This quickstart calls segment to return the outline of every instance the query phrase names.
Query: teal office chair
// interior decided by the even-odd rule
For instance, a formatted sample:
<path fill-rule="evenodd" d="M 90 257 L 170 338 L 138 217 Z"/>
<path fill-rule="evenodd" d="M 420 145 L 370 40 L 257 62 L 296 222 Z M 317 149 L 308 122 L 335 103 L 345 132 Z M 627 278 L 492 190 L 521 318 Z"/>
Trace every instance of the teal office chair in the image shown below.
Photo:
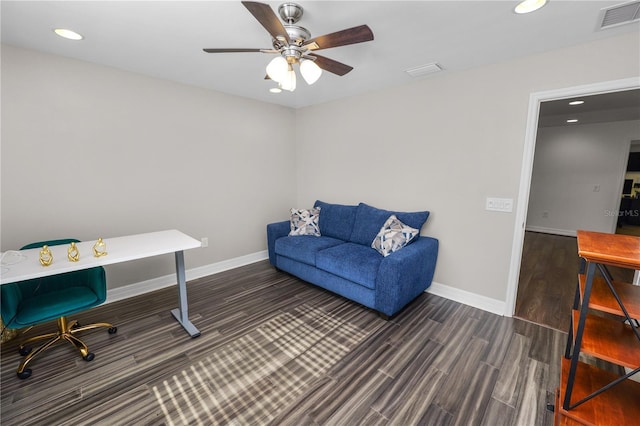
<path fill-rule="evenodd" d="M 24 357 L 17 370 L 18 378 L 25 379 L 31 376 L 32 371 L 26 367 L 35 357 L 58 341 L 66 340 L 79 350 L 84 360 L 92 361 L 95 355 L 90 352 L 86 344 L 74 335 L 80 332 L 100 327 L 107 327 L 110 334 L 117 333 L 117 328 L 109 323 L 98 323 L 82 326 L 76 320 L 68 321 L 66 317 L 101 304 L 106 300 L 106 282 L 105 271 L 101 266 L 93 268 L 7 284 L 0 286 L 2 320 L 7 328 L 20 329 L 27 327 L 24 334 L 35 325 L 57 319 L 58 327 L 57 332 L 40 335 L 26 339 L 19 345 L 19 351 Z M 24 246 L 22 249 L 38 248 L 43 246 L 68 245 L 72 242 L 80 242 L 74 239 L 62 239 L 35 243 Z M 29 344 L 42 339 L 50 339 L 33 352 Z"/>

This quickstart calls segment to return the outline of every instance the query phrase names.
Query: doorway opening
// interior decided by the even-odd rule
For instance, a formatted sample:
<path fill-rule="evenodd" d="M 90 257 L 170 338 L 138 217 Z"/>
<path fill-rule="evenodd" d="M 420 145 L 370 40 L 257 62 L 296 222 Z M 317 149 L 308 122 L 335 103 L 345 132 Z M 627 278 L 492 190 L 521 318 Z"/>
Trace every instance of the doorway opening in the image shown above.
<path fill-rule="evenodd" d="M 547 229 L 527 230 L 527 218 L 534 206 L 530 206 L 530 201 L 537 136 L 540 132 L 540 124 L 544 119 L 540 116 L 541 103 L 564 100 L 578 97 L 585 97 L 603 94 L 630 91 L 640 88 L 637 79 L 626 79 L 546 92 L 535 93 L 530 96 L 529 111 L 525 141 L 525 146 L 516 215 L 507 299 L 507 314 L 515 315 L 518 295 L 520 291 L 519 284 L 528 279 L 542 294 L 546 292 L 552 300 L 567 299 L 569 308 L 564 315 L 561 307 L 549 306 L 548 299 L 540 298 L 533 301 L 532 305 L 552 312 L 551 317 L 559 318 L 555 325 L 541 324 L 562 330 L 568 327 L 568 318 L 575 288 L 575 274 L 577 274 L 577 250 L 570 244 L 575 241 L 575 228 L 565 227 L 564 232 L 553 232 L 552 226 Z M 526 277 L 525 274 L 531 273 L 531 264 L 566 265 L 568 270 L 572 271 L 573 278 L 560 278 L 561 274 L 557 269 L 551 273 L 551 277 L 532 276 Z M 625 177 L 618 173 L 618 188 L 613 193 L 599 194 L 610 198 L 609 207 L 613 211 L 617 210 Z M 559 280 L 568 281 L 570 288 L 569 297 L 553 293 L 559 290 L 554 285 Z M 555 260 L 546 262 L 542 257 L 530 262 L 525 260 L 523 254 L 528 256 L 532 253 L 539 255 L 548 254 Z M 609 232 L 614 232 L 616 228 L 616 217 L 602 219 L 604 224 L 608 219 Z M 626 161 L 627 151 L 619 160 L 619 171 Z M 601 187 L 594 181 L 591 192 L 600 192 Z M 545 279 L 552 285 L 545 290 L 541 284 Z M 535 237 L 549 237 L 545 244 L 544 239 Z M 545 211 L 535 213 L 543 216 Z M 554 231 L 562 230 L 562 225 Z M 555 255 L 551 254 L 554 250 L 558 250 Z M 529 297 L 523 294 L 520 299 Z M 533 251 L 528 250 L 533 246 Z"/>

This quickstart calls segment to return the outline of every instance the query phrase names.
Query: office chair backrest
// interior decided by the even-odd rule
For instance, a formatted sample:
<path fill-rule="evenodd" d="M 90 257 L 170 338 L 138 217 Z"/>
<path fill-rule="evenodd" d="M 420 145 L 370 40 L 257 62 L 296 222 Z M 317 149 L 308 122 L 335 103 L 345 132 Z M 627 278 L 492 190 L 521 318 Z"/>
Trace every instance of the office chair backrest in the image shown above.
<path fill-rule="evenodd" d="M 88 269 L 17 282 L 0 286 L 1 298 L 1 316 L 6 327 L 13 328 L 11 323 L 15 317 L 22 300 L 39 296 L 50 294 L 50 303 L 64 305 L 65 301 L 59 299 L 58 295 L 63 295 L 60 290 L 66 290 L 78 286 L 91 286 L 98 299 L 98 305 L 106 300 L 105 272 L 102 266 Z M 52 246 L 69 244 L 73 242 L 81 242 L 76 239 L 59 239 L 32 243 L 24 246 L 22 249 L 40 248 L 44 245 Z M 66 257 L 62 259 L 54 259 L 54 262 L 66 262 L 70 261 Z M 89 253 L 80 253 L 80 256 L 93 256 Z M 50 319 L 56 319 L 56 315 Z"/>

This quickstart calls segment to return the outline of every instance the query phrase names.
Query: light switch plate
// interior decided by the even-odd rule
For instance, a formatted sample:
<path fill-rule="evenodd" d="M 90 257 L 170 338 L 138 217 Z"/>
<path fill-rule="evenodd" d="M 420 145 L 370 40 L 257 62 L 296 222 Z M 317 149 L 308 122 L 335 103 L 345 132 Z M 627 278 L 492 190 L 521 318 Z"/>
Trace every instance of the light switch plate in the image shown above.
<path fill-rule="evenodd" d="M 486 202 L 486 210 L 490 211 L 509 212 L 513 212 L 513 199 L 509 198 L 497 198 L 487 197 Z"/>

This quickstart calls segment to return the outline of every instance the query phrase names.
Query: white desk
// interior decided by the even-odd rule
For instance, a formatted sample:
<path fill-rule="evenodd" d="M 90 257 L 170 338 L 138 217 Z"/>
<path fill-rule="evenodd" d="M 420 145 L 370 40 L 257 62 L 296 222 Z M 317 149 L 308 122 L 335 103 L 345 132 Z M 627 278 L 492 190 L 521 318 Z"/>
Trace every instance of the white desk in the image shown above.
<path fill-rule="evenodd" d="M 49 246 L 53 256 L 53 263 L 46 267 L 42 266 L 39 261 L 40 248 L 19 251 L 26 258 L 17 263 L 2 266 L 2 272 L 0 276 L 0 285 L 25 280 L 118 263 L 170 253 L 175 254 L 177 280 L 179 291 L 179 307 L 171 311 L 173 315 L 193 338 L 201 334 L 188 318 L 188 313 L 184 258 L 183 250 L 201 247 L 201 242 L 177 230 L 169 230 L 114 238 L 104 238 L 108 255 L 97 258 L 93 256 L 93 247 L 96 241 L 84 241 L 77 244 L 80 255 L 79 262 L 68 261 L 67 254 L 68 245 Z"/>

